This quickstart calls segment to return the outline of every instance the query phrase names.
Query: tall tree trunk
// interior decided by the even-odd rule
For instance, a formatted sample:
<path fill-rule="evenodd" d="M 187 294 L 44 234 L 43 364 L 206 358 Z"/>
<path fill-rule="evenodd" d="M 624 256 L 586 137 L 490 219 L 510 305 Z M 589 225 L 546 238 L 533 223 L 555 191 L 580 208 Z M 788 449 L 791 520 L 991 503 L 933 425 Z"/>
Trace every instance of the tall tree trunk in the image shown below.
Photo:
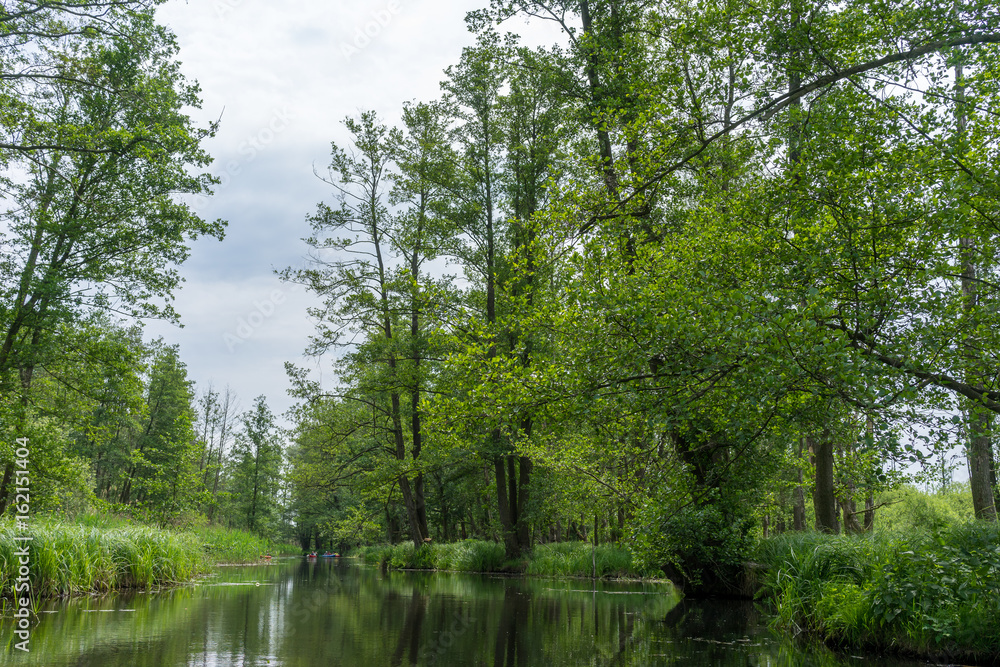
<path fill-rule="evenodd" d="M 229 433 L 230 421 L 230 413 L 233 409 L 233 399 L 230 387 L 227 385 L 223 399 L 220 426 L 219 444 L 212 493 L 212 501 L 209 508 L 208 517 L 209 524 L 213 521 L 214 512 L 217 506 L 218 493 L 227 439 Z"/>
<path fill-rule="evenodd" d="M 834 449 L 832 440 L 827 432 L 818 439 L 811 439 L 815 465 L 815 482 L 813 494 L 814 508 L 816 519 L 816 529 L 821 532 L 837 534 L 839 530 L 834 483 Z"/>
<path fill-rule="evenodd" d="M 993 480 L 992 415 L 982 406 L 972 403 L 967 410 L 968 438 L 967 452 L 974 511 L 977 519 L 997 521 L 997 511 L 994 498 Z M 978 316 L 979 300 L 977 274 L 979 270 L 976 244 L 974 239 L 964 238 L 959 240 L 962 267 L 961 282 L 964 314 L 970 337 L 975 334 Z M 959 61 L 955 67 L 956 91 L 956 112 L 958 153 L 961 157 L 965 153 L 967 117 L 965 108 L 966 98 L 963 67 L 959 53 Z M 966 382 L 975 385 L 985 385 L 974 340 L 969 340 L 969 346 Z"/>
<path fill-rule="evenodd" d="M 973 405 L 968 411 L 968 421 L 969 429 L 967 450 L 974 512 L 977 519 L 997 521 L 997 512 L 994 497 L 993 478 L 992 415 L 983 408 Z"/>
<path fill-rule="evenodd" d="M 805 495 L 803 466 L 804 464 L 804 438 L 800 438 L 798 442 L 798 454 L 797 459 L 798 463 L 796 471 L 797 483 L 793 491 L 793 531 L 804 531 L 806 528 L 806 516 Z"/>
<path fill-rule="evenodd" d="M 873 493 L 870 491 L 865 500 L 864 524 L 863 527 L 865 532 L 873 532 L 875 524 L 875 502 Z"/>
<path fill-rule="evenodd" d="M 8 503 L 8 499 L 10 482 L 15 468 L 15 463 L 12 461 L 6 464 L 2 481 L 0 484 L 0 515 L 2 515 L 6 508 Z"/>
<path fill-rule="evenodd" d="M 1000 482 L 998 482 L 997 471 L 997 465 L 996 452 L 994 452 L 994 456 L 991 460 L 991 475 L 990 473 L 994 497 L 994 505 L 1000 512 Z"/>
<path fill-rule="evenodd" d="M 41 341 L 41 329 L 36 326 L 32 332 L 30 343 L 30 351 L 27 365 L 19 369 L 20 390 L 21 394 L 20 399 L 22 412 L 18 418 L 20 422 L 19 430 L 22 434 L 29 405 L 29 396 L 34 373 L 35 352 Z M 0 483 L 0 515 L 5 511 L 9 501 L 8 499 L 11 494 L 10 481 L 15 469 L 15 461 L 9 461 L 5 468 L 3 479 Z"/>
<path fill-rule="evenodd" d="M 853 499 L 846 499 L 839 504 L 841 504 L 843 525 L 845 534 L 857 534 L 862 532 L 862 527 L 857 518 L 858 514 L 857 510 L 856 503 Z"/>
<path fill-rule="evenodd" d="M 422 422 L 419 404 L 421 392 L 420 366 L 422 361 L 419 341 L 420 327 L 421 299 L 419 289 L 419 277 L 420 255 L 423 252 L 421 242 L 426 203 L 422 196 L 415 244 L 412 251 L 410 271 L 412 287 L 411 300 L 411 343 L 414 382 L 411 393 L 411 454 L 414 462 L 418 461 L 422 446 Z M 427 521 L 424 480 L 422 472 L 417 471 L 413 484 L 414 508 L 419 532 L 425 538 L 429 536 Z"/>
<path fill-rule="evenodd" d="M 405 509 L 410 526 L 410 536 L 417 550 L 423 546 L 426 535 L 422 532 L 418 517 L 414 492 L 409 477 L 404 473 L 398 479 L 404 502 Z M 393 392 L 390 397 L 396 458 L 400 461 L 406 461 L 406 452 L 400 405 L 400 394 Z M 396 365 L 394 357 L 390 356 L 390 367 L 395 371 Z"/>
<path fill-rule="evenodd" d="M 599 151 L 601 158 L 601 167 L 606 189 L 611 199 L 616 202 L 620 199 L 618 179 L 615 171 L 611 137 L 605 121 L 604 94 L 599 75 L 599 56 L 600 50 L 595 46 L 590 49 L 586 59 L 586 72 L 594 116 L 593 120 L 598 140 Z M 589 0 L 581 0 L 580 9 L 583 31 L 586 36 L 593 38 L 593 26 Z"/>
<path fill-rule="evenodd" d="M 514 529 L 514 510 L 512 506 L 507 469 L 508 456 L 497 456 L 494 460 L 494 469 L 497 493 L 497 504 L 502 528 L 506 554 L 508 558 L 516 558 L 518 553 L 516 533 Z M 497 430 L 494 435 L 499 441 L 500 434 Z M 516 505 L 516 495 L 512 502 Z"/>
<path fill-rule="evenodd" d="M 498 492 L 498 507 L 504 535 L 504 542 L 507 557 L 513 559 L 523 557 L 531 547 L 531 529 L 525 511 L 529 496 L 530 480 L 533 465 L 530 458 L 510 455 L 495 458 L 495 473 Z"/>
<path fill-rule="evenodd" d="M 519 475 L 518 490 L 518 512 L 515 524 L 517 534 L 519 555 L 524 555 L 531 550 L 531 528 L 527 512 L 530 484 L 530 479 L 533 468 L 533 463 L 529 457 L 520 456 L 518 460 Z"/>

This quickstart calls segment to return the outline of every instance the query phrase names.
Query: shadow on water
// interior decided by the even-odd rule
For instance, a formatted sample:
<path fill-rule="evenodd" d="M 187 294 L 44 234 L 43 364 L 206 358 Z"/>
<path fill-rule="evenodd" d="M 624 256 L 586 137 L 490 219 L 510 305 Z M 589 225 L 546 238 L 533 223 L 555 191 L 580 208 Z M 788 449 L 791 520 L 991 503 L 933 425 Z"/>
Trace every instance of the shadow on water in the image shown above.
<path fill-rule="evenodd" d="M 347 561 L 298 561 L 266 566 L 220 569 L 218 575 L 196 585 L 161 593 L 54 602 L 42 609 L 32 631 L 29 655 L 14 651 L 11 619 L 0 621 L 5 648 L 0 663 L 15 665 L 137 667 L 243 665 L 357 665 L 374 666 L 477 665 L 499 667 L 590 665 L 834 666 L 863 663 L 888 667 L 920 664 L 842 657 L 822 647 L 804 647 L 769 632 L 766 619 L 753 604 L 715 601 L 680 601 L 670 586 L 645 583 L 617 583 L 516 578 L 448 573 L 382 572 Z"/>

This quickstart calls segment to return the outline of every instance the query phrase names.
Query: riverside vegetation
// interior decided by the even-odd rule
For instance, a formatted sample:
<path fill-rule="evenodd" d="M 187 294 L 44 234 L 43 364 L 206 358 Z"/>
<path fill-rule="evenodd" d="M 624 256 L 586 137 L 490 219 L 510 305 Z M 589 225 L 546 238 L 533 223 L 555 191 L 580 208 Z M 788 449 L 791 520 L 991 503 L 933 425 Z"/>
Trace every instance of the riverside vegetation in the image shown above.
<path fill-rule="evenodd" d="M 763 542 L 757 558 L 766 565 L 761 594 L 775 608 L 778 626 L 796 632 L 807 631 L 834 645 L 976 663 L 996 663 L 1000 658 L 1000 532 L 996 524 L 962 523 L 942 530 L 832 537 L 813 533 L 789 534 Z"/>
<path fill-rule="evenodd" d="M 575 577 L 622 578 L 642 578 L 650 573 L 637 572 L 632 565 L 632 558 L 627 549 L 613 545 L 599 545 L 595 547 L 584 542 L 568 542 L 536 545 L 529 557 L 521 560 L 508 560 L 502 545 L 494 541 L 466 540 L 456 543 L 427 545 L 419 550 L 411 543 L 361 547 L 350 553 L 366 564 L 395 569 L 421 569 L 478 573 L 503 572 L 542 576 Z"/>
<path fill-rule="evenodd" d="M 814 532 L 788 532 L 754 540 L 754 546 L 742 555 L 753 560 L 730 567 L 718 562 L 706 564 L 705 571 L 717 576 L 722 570 L 735 579 L 727 592 L 731 595 L 752 595 L 773 614 L 772 626 L 791 634 L 816 637 L 833 646 L 992 665 L 1000 658 L 1000 638 L 994 629 L 1000 626 L 1000 525 L 973 521 L 971 499 L 967 486 L 957 485 L 937 493 L 927 493 L 905 486 L 879 498 L 888 505 L 882 527 L 873 533 L 837 536 Z M 417 550 L 412 543 L 360 547 L 351 554 L 366 564 L 391 569 L 518 573 L 533 576 L 621 578 L 663 578 L 663 571 L 638 570 L 630 550 L 613 545 L 594 545 L 581 542 L 538 544 L 526 559 L 508 560 L 502 545 L 494 541 L 466 540 L 448 544 L 429 544 Z M 740 590 L 736 578 L 749 576 L 754 578 Z"/>
<path fill-rule="evenodd" d="M 775 613 L 774 625 L 789 632 L 819 637 L 831 645 L 927 657 L 954 663 L 995 664 L 1000 660 L 1000 638 L 995 629 L 1000 626 L 1000 528 L 994 523 L 974 521 L 971 498 L 966 485 L 955 485 L 931 494 L 906 486 L 883 496 L 887 504 L 882 527 L 872 533 L 834 536 L 817 533 L 785 533 L 760 541 L 752 558 L 762 567 L 758 572 L 758 598 Z"/>
<path fill-rule="evenodd" d="M 216 527 L 183 531 L 162 529 L 121 520 L 90 516 L 71 522 L 49 519 L 36 519 L 26 534 L 32 537 L 30 545 L 29 576 L 32 595 L 37 599 L 93 593 L 104 593 L 129 589 L 149 590 L 184 583 L 208 572 L 212 566 L 222 563 L 242 563 L 259 562 L 261 555 L 299 553 L 294 546 L 277 544 L 253 534 Z M 12 538 L 20 534 L 10 521 L 0 524 L 0 590 L 4 598 L 12 593 L 18 568 L 15 552 L 23 545 Z"/>

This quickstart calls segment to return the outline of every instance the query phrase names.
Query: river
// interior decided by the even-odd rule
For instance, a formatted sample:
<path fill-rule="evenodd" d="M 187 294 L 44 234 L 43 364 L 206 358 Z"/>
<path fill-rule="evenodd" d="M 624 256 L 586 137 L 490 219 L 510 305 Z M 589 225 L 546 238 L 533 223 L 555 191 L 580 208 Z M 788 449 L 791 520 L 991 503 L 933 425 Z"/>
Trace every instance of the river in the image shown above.
<path fill-rule="evenodd" d="M 617 583 L 445 573 L 383 572 L 345 560 L 321 559 L 317 562 L 295 559 L 268 565 L 219 568 L 213 576 L 194 585 L 161 592 L 54 601 L 41 607 L 29 641 L 30 654 L 12 650 L 15 640 L 10 618 L 0 621 L 5 647 L 0 663 L 9 665 L 130 667 L 303 666 L 309 665 L 367 667 L 403 665 L 557 667 L 575 665 L 809 666 L 874 665 L 885 667 L 912 667 L 923 663 L 836 654 L 823 647 L 804 645 L 768 631 L 766 618 L 750 602 L 681 600 L 667 584 Z"/>

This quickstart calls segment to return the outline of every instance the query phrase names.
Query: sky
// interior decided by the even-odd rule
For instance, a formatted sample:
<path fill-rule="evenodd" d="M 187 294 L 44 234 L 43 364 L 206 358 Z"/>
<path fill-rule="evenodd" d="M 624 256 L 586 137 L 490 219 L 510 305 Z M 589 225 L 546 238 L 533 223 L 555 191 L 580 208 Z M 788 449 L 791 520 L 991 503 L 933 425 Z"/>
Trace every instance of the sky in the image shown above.
<path fill-rule="evenodd" d="M 199 239 L 191 245 L 191 257 L 179 268 L 185 282 L 173 301 L 184 328 L 161 322 L 146 322 L 146 336 L 177 345 L 198 389 L 232 387 L 245 411 L 257 395 L 265 395 L 273 412 L 280 414 L 293 405 L 284 365 L 286 361 L 312 369 L 314 377 L 330 383 L 332 358 L 318 362 L 303 355 L 314 326 L 306 311 L 318 301 L 301 287 L 282 283 L 273 271 L 306 262 L 307 217 L 321 201 L 333 202 L 331 191 L 313 172 L 326 173 L 332 140 L 347 146 L 348 135 L 341 121 L 372 109 L 387 123 L 399 124 L 403 102 L 437 99 L 445 67 L 457 63 L 463 48 L 475 43 L 464 22 L 466 13 L 488 4 L 488 0 L 214 0 L 171 0 L 161 7 L 157 18 L 177 35 L 183 74 L 201 84 L 203 107 L 190 113 L 202 125 L 220 119 L 219 133 L 203 145 L 216 160 L 208 171 L 221 179 L 213 196 L 190 202 L 204 218 L 228 220 L 225 240 Z M 557 35 L 545 26 L 530 27 L 518 19 L 505 29 L 524 34 L 534 43 L 550 43 Z"/>

